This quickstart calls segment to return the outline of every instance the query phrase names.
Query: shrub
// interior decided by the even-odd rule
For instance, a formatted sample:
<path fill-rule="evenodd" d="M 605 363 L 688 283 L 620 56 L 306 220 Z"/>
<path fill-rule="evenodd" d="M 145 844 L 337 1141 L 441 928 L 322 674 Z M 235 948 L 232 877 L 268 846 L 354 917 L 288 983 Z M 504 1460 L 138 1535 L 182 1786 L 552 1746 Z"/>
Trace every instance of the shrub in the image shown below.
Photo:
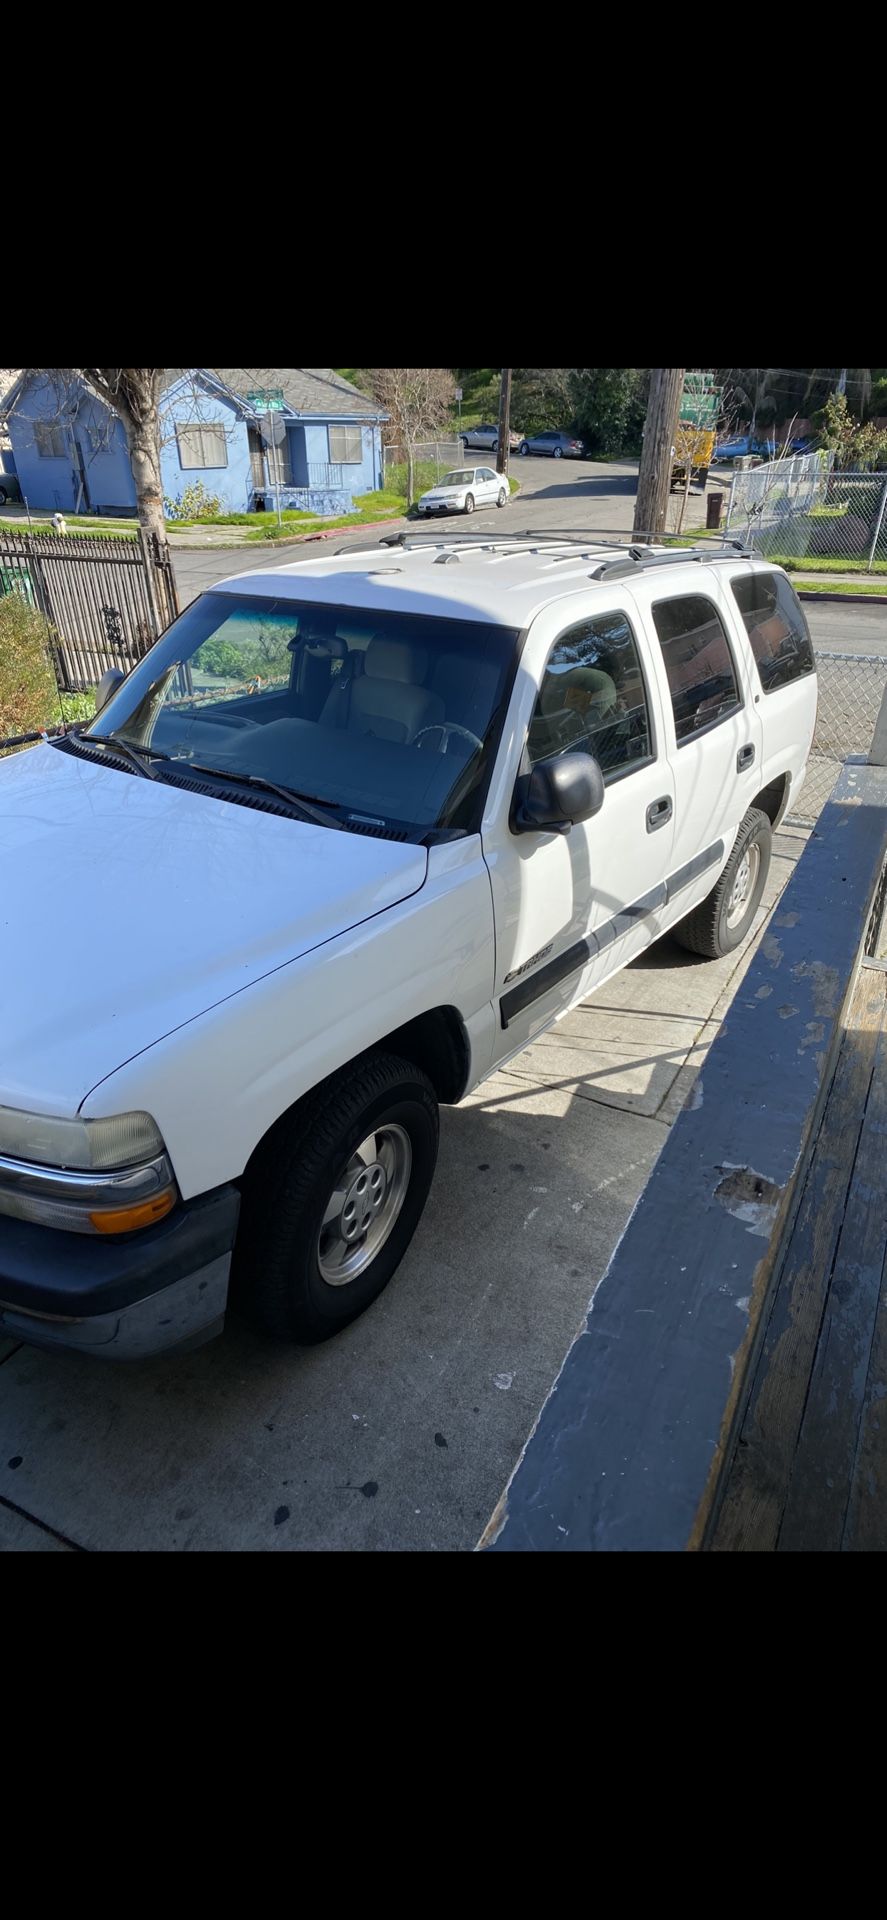
<path fill-rule="evenodd" d="M 0 596 L 0 739 L 37 730 L 58 723 L 56 684 L 50 656 L 51 627 L 42 614 L 30 604 L 21 592 L 14 589 Z"/>
<path fill-rule="evenodd" d="M 220 512 L 221 502 L 219 497 L 209 492 L 202 482 L 196 482 L 185 487 L 182 493 L 174 497 L 164 496 L 164 513 L 167 520 L 176 521 L 206 520 L 214 517 Z"/>

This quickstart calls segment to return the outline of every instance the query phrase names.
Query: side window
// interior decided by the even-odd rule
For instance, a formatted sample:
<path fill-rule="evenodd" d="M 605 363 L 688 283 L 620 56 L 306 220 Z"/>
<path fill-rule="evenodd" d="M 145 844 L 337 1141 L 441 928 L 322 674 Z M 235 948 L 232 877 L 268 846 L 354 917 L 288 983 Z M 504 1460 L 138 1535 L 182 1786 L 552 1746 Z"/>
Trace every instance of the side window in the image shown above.
<path fill-rule="evenodd" d="M 728 717 L 741 706 L 733 659 L 723 625 L 714 603 L 702 595 L 685 595 L 655 603 L 651 612 L 662 649 L 673 706 L 677 744 L 684 744 L 698 732 Z"/>
<path fill-rule="evenodd" d="M 731 580 L 730 585 L 745 625 L 764 692 L 769 693 L 815 671 L 815 661 L 808 627 L 800 604 L 788 580 L 783 575 L 767 572 L 753 572 Z"/>
<path fill-rule="evenodd" d="M 531 765 L 544 758 L 577 748 L 595 754 L 606 776 L 638 765 L 653 757 L 654 746 L 646 691 L 634 633 L 623 611 L 595 616 L 573 627 L 558 640 L 550 655 L 529 730 L 528 752 Z"/>

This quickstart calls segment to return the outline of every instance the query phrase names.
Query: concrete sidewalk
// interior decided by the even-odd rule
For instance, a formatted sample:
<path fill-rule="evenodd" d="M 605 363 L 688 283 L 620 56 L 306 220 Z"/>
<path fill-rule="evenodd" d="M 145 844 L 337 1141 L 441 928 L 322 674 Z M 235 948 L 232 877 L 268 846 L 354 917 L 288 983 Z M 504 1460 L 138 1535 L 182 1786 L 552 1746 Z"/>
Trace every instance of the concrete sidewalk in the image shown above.
<path fill-rule="evenodd" d="M 723 1015 L 741 984 L 762 930 L 807 835 L 789 827 L 778 834 L 757 935 L 737 957 L 705 963 L 666 940 L 641 958 L 455 1110 L 443 1110 L 439 1172 L 408 1258 L 380 1301 L 338 1339 L 314 1350 L 275 1347 L 231 1320 L 224 1338 L 195 1353 L 124 1368 L 0 1343 L 0 1550 L 279 1550 L 284 1549 L 470 1550 L 490 1515 Z"/>

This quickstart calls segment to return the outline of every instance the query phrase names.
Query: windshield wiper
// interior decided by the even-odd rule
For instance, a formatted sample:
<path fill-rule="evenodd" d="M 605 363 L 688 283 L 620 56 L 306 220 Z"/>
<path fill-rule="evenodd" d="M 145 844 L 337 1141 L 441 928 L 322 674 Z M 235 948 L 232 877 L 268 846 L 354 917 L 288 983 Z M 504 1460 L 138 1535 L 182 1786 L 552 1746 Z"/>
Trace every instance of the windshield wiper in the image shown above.
<path fill-rule="evenodd" d="M 306 818 L 324 827 L 341 828 L 343 821 L 331 810 L 314 805 L 296 791 L 259 776 L 236 772 L 230 769 L 221 769 L 193 762 L 183 762 L 184 770 L 238 783 L 245 786 L 274 794 Z"/>
<path fill-rule="evenodd" d="M 97 744 L 109 748 L 138 773 L 149 779 L 163 778 L 149 763 L 154 760 L 167 760 L 172 756 L 150 749 L 138 748 L 121 741 L 115 736 L 81 735 L 77 733 L 71 733 L 66 738 L 76 741 L 82 738 L 85 745 Z"/>

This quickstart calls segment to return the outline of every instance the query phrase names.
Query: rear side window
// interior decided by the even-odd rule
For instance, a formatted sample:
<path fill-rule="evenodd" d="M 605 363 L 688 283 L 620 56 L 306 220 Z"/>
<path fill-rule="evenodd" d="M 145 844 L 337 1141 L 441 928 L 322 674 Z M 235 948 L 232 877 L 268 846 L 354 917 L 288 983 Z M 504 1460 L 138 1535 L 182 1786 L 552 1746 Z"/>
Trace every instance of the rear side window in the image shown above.
<path fill-rule="evenodd" d="M 703 595 L 684 595 L 656 603 L 651 611 L 663 654 L 672 701 L 677 742 L 680 747 L 699 732 L 729 717 L 741 704 L 733 658 L 721 619 L 714 604 Z"/>
<path fill-rule="evenodd" d="M 815 662 L 809 630 L 800 604 L 788 580 L 778 573 L 754 572 L 731 580 L 730 585 L 744 622 L 764 692 L 769 693 L 815 671 Z"/>
<path fill-rule="evenodd" d="M 560 637 L 550 654 L 529 731 L 528 750 L 531 764 L 565 751 L 582 749 L 595 755 L 606 776 L 636 767 L 653 756 L 653 744 L 647 697 L 634 634 L 624 613 L 617 611 L 581 622 Z"/>

